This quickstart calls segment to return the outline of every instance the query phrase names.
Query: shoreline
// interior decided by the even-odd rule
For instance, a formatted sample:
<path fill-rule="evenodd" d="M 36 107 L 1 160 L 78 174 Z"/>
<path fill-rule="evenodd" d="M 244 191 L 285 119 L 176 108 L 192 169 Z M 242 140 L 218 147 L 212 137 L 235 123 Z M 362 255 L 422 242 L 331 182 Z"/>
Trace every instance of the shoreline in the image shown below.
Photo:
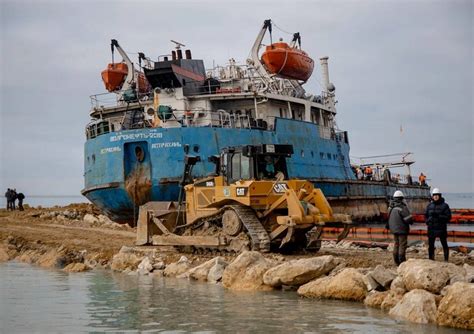
<path fill-rule="evenodd" d="M 474 329 L 474 254 L 451 252 L 450 264 L 426 260 L 426 250 L 423 245 L 413 246 L 407 254 L 409 260 L 397 268 L 392 263 L 390 251 L 379 249 L 362 249 L 347 242 L 337 246 L 326 242 L 320 252 L 313 254 L 286 255 L 270 253 L 246 252 L 240 254 L 222 254 L 217 252 L 193 253 L 180 253 L 171 247 L 134 247 L 135 229 L 112 222 L 88 204 L 74 204 L 65 207 L 42 209 L 31 209 L 21 212 L 0 211 L 0 262 L 13 259 L 47 268 L 55 268 L 70 272 L 77 272 L 99 268 L 108 269 L 132 275 L 148 275 L 172 277 L 222 284 L 226 289 L 237 291 L 293 290 L 301 296 L 309 298 L 351 300 L 384 310 L 394 317 L 420 323 L 431 323 L 458 328 Z"/>

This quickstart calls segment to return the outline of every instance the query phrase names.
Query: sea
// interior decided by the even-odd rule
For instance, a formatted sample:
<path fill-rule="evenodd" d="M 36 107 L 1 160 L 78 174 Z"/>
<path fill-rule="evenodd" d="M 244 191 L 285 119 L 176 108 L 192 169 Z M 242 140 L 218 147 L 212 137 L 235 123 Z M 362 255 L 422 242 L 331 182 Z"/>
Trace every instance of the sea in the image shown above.
<path fill-rule="evenodd" d="M 96 270 L 90 272 L 69 274 L 58 270 L 48 270 L 13 261 L 0 264 L 0 333 L 100 333 L 104 332 L 121 333 L 329 333 L 424 333 L 428 334 L 443 333 L 470 333 L 466 331 L 430 325 L 420 325 L 393 318 L 380 310 L 366 307 L 361 303 L 299 298 L 295 292 L 286 291 L 241 293 L 231 292 L 218 285 L 189 281 L 185 279 L 163 278 L 133 275 Z"/>

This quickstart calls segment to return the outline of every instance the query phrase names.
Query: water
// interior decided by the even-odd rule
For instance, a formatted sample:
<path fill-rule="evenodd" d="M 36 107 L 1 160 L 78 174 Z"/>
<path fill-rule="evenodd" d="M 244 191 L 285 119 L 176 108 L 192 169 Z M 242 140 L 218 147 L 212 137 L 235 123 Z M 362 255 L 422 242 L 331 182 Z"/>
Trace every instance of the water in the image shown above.
<path fill-rule="evenodd" d="M 451 208 L 467 208 L 474 209 L 474 193 L 445 193 L 447 194 L 443 194 L 443 196 Z"/>
<path fill-rule="evenodd" d="M 216 333 L 238 332 L 243 333 L 394 333 L 462 333 L 462 331 L 428 325 L 418 325 L 392 319 L 380 310 L 371 309 L 357 303 L 334 301 L 320 301 L 300 298 L 293 292 L 239 293 L 232 293 L 220 286 L 177 279 L 152 278 L 147 276 L 131 276 L 103 271 L 69 274 L 60 271 L 46 270 L 16 262 L 0 263 L 0 333 L 33 332 L 95 332 L 114 331 L 183 333 L 187 332 Z"/>

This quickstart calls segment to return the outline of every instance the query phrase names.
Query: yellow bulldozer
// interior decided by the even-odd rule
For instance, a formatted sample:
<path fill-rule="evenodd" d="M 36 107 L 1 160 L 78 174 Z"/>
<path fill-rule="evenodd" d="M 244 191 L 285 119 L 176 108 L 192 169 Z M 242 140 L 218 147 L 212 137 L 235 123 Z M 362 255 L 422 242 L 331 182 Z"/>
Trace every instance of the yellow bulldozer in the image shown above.
<path fill-rule="evenodd" d="M 348 215 L 334 213 L 321 190 L 316 188 L 308 180 L 288 179 L 287 160 L 293 153 L 293 145 L 246 145 L 224 148 L 219 156 L 211 156 L 208 160 L 216 165 L 215 173 L 208 177 L 196 180 L 191 179 L 193 166 L 200 161 L 200 157 L 186 155 L 180 195 L 177 202 L 150 202 L 140 207 L 137 228 L 137 245 L 182 246 L 205 249 L 217 249 L 238 252 L 245 250 L 253 250 L 262 251 L 303 249 L 317 251 L 321 245 L 321 235 L 324 227 L 344 227 L 343 231 L 338 237 L 338 241 L 346 237 L 352 222 Z"/>

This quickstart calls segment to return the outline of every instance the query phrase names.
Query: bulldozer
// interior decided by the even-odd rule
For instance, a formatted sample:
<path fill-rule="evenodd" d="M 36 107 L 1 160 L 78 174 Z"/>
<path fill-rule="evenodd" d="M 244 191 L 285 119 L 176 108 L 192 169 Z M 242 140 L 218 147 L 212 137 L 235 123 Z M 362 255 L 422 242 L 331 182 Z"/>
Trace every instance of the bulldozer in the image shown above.
<path fill-rule="evenodd" d="M 139 208 L 136 245 L 179 246 L 204 249 L 215 249 L 236 252 L 247 250 L 256 250 L 262 252 L 302 249 L 310 251 L 318 251 L 321 246 L 321 237 L 324 227 L 345 227 L 337 238 L 339 241 L 346 237 L 351 226 L 350 216 L 334 213 L 321 190 L 316 188 L 310 181 L 288 178 L 287 160 L 293 153 L 293 145 L 248 145 L 224 148 L 218 156 L 211 156 L 208 160 L 215 164 L 215 172 L 210 176 L 196 180 L 192 180 L 192 169 L 200 160 L 199 156 L 185 155 L 185 166 L 180 185 L 180 194 L 177 202 L 149 202 Z"/>

